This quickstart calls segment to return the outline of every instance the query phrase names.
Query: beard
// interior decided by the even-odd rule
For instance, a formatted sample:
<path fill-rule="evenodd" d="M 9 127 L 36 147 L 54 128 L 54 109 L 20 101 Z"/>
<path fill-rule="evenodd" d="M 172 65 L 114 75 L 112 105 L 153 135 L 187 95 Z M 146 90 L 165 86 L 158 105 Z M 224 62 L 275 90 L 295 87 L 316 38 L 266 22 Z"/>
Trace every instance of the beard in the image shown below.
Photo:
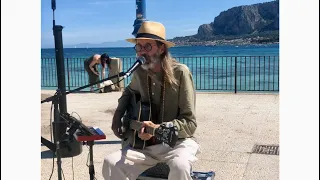
<path fill-rule="evenodd" d="M 161 59 L 160 58 L 160 54 L 158 51 L 155 55 L 151 56 L 150 56 L 146 54 L 142 55 L 145 57 L 146 61 L 143 65 L 140 66 L 145 70 L 150 70 L 156 67 L 156 65 L 160 64 Z"/>

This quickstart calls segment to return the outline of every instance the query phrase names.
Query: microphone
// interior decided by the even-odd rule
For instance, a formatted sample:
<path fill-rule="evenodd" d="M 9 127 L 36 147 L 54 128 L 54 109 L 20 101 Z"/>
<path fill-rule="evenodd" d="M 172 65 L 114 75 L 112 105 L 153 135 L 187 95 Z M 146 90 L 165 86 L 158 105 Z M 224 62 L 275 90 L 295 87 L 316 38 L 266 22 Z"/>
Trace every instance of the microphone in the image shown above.
<path fill-rule="evenodd" d="M 132 73 L 134 71 L 139 67 L 146 62 L 146 61 L 145 57 L 141 56 L 139 56 L 136 61 L 128 70 L 125 74 L 124 77 L 125 78 L 129 77 Z"/>

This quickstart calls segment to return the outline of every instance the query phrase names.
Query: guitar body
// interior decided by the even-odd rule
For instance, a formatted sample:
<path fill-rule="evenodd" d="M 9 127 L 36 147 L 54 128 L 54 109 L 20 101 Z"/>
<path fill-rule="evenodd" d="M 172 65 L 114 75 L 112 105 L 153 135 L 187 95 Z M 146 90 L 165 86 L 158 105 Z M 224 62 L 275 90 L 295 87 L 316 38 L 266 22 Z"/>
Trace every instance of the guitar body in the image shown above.
<path fill-rule="evenodd" d="M 151 108 L 149 103 L 145 103 L 140 101 L 140 96 L 133 93 L 130 104 L 123 118 L 122 119 L 123 128 L 125 132 L 125 141 L 129 141 L 130 146 L 136 149 L 144 149 L 146 145 L 146 141 L 139 138 L 138 135 L 139 131 L 130 128 L 130 121 L 140 121 L 138 122 L 146 121 L 150 121 L 151 119 Z"/>
<path fill-rule="evenodd" d="M 131 99 L 131 104 L 127 107 L 127 111 L 122 119 L 122 130 L 125 134 L 125 138 L 124 140 L 128 142 L 131 147 L 137 149 L 143 149 L 147 146 L 147 141 L 143 140 L 138 137 L 139 130 L 141 129 L 143 125 L 142 121 L 152 121 L 151 109 L 151 105 L 148 103 L 139 101 L 140 99 L 139 95 L 133 95 Z M 160 143 L 162 142 L 167 144 L 171 147 L 174 147 L 178 139 L 178 133 L 177 129 L 173 124 L 169 125 L 162 124 L 160 127 L 155 129 L 151 127 L 146 127 L 144 132 L 151 134 L 155 137 L 155 141 Z"/>
<path fill-rule="evenodd" d="M 138 120 L 132 119 L 128 120 L 131 121 L 140 121 L 138 122 L 146 121 L 150 121 L 151 119 L 151 114 L 150 107 L 149 103 L 143 103 L 139 101 L 137 104 L 138 117 L 136 119 Z M 146 141 L 139 138 L 138 135 L 139 132 L 140 131 L 129 128 L 131 132 L 129 132 L 134 134 L 130 136 L 129 137 L 129 142 L 131 146 L 132 147 L 138 149 L 144 149 L 146 145 Z M 130 125 L 129 126 L 130 128 Z"/>

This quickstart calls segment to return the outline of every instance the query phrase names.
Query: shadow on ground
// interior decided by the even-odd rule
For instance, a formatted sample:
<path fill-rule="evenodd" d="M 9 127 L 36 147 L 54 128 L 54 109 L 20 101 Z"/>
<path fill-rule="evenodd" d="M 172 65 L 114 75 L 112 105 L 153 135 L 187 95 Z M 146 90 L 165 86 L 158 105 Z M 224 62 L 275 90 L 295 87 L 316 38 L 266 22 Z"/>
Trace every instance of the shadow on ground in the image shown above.
<path fill-rule="evenodd" d="M 42 151 L 41 154 L 41 159 L 44 159 L 53 158 L 54 154 L 51 150 L 44 150 L 46 151 Z M 121 141 L 96 141 L 95 140 L 94 145 L 98 145 L 111 144 L 121 144 Z M 43 144 L 41 144 L 41 146 L 46 146 Z"/>

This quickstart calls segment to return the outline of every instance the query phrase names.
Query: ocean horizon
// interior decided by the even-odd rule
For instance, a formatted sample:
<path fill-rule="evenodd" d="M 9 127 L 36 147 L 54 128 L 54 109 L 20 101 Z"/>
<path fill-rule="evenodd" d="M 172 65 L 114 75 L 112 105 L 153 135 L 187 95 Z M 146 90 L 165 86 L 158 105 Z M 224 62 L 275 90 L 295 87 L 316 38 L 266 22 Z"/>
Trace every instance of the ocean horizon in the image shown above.
<path fill-rule="evenodd" d="M 173 57 L 196 56 L 272 56 L 279 55 L 279 44 L 261 44 L 259 45 L 230 45 L 208 46 L 179 46 L 170 48 L 169 50 Z M 65 58 L 83 58 L 92 56 L 94 54 L 99 54 L 106 53 L 112 57 L 135 57 L 135 52 L 132 45 L 132 47 L 112 47 L 90 48 L 63 48 L 63 53 Z M 55 58 L 55 48 L 41 48 L 41 58 Z"/>
<path fill-rule="evenodd" d="M 187 65 L 193 73 L 197 89 L 209 91 L 214 90 L 232 90 L 236 85 L 241 91 L 241 88 L 245 89 L 254 90 L 262 88 L 263 91 L 273 89 L 270 91 L 278 90 L 279 76 L 279 44 L 267 44 L 265 45 L 242 45 L 237 46 L 233 45 L 223 46 L 183 46 L 170 48 L 171 55 L 179 61 Z M 83 61 L 94 54 L 108 53 L 110 57 L 114 57 L 122 59 L 123 63 L 122 67 L 123 71 L 127 70 L 134 62 L 135 56 L 135 50 L 131 47 L 126 47 L 108 48 L 64 48 L 63 53 L 65 61 L 66 78 L 66 82 L 69 88 L 74 89 L 88 84 L 88 78 L 83 66 Z M 57 85 L 55 54 L 55 48 L 41 49 L 41 89 L 56 89 Z M 240 84 L 235 85 L 235 72 L 238 80 Z M 130 81 L 130 77 L 124 81 L 126 86 Z M 235 58 L 237 58 L 237 69 L 235 69 Z"/>

